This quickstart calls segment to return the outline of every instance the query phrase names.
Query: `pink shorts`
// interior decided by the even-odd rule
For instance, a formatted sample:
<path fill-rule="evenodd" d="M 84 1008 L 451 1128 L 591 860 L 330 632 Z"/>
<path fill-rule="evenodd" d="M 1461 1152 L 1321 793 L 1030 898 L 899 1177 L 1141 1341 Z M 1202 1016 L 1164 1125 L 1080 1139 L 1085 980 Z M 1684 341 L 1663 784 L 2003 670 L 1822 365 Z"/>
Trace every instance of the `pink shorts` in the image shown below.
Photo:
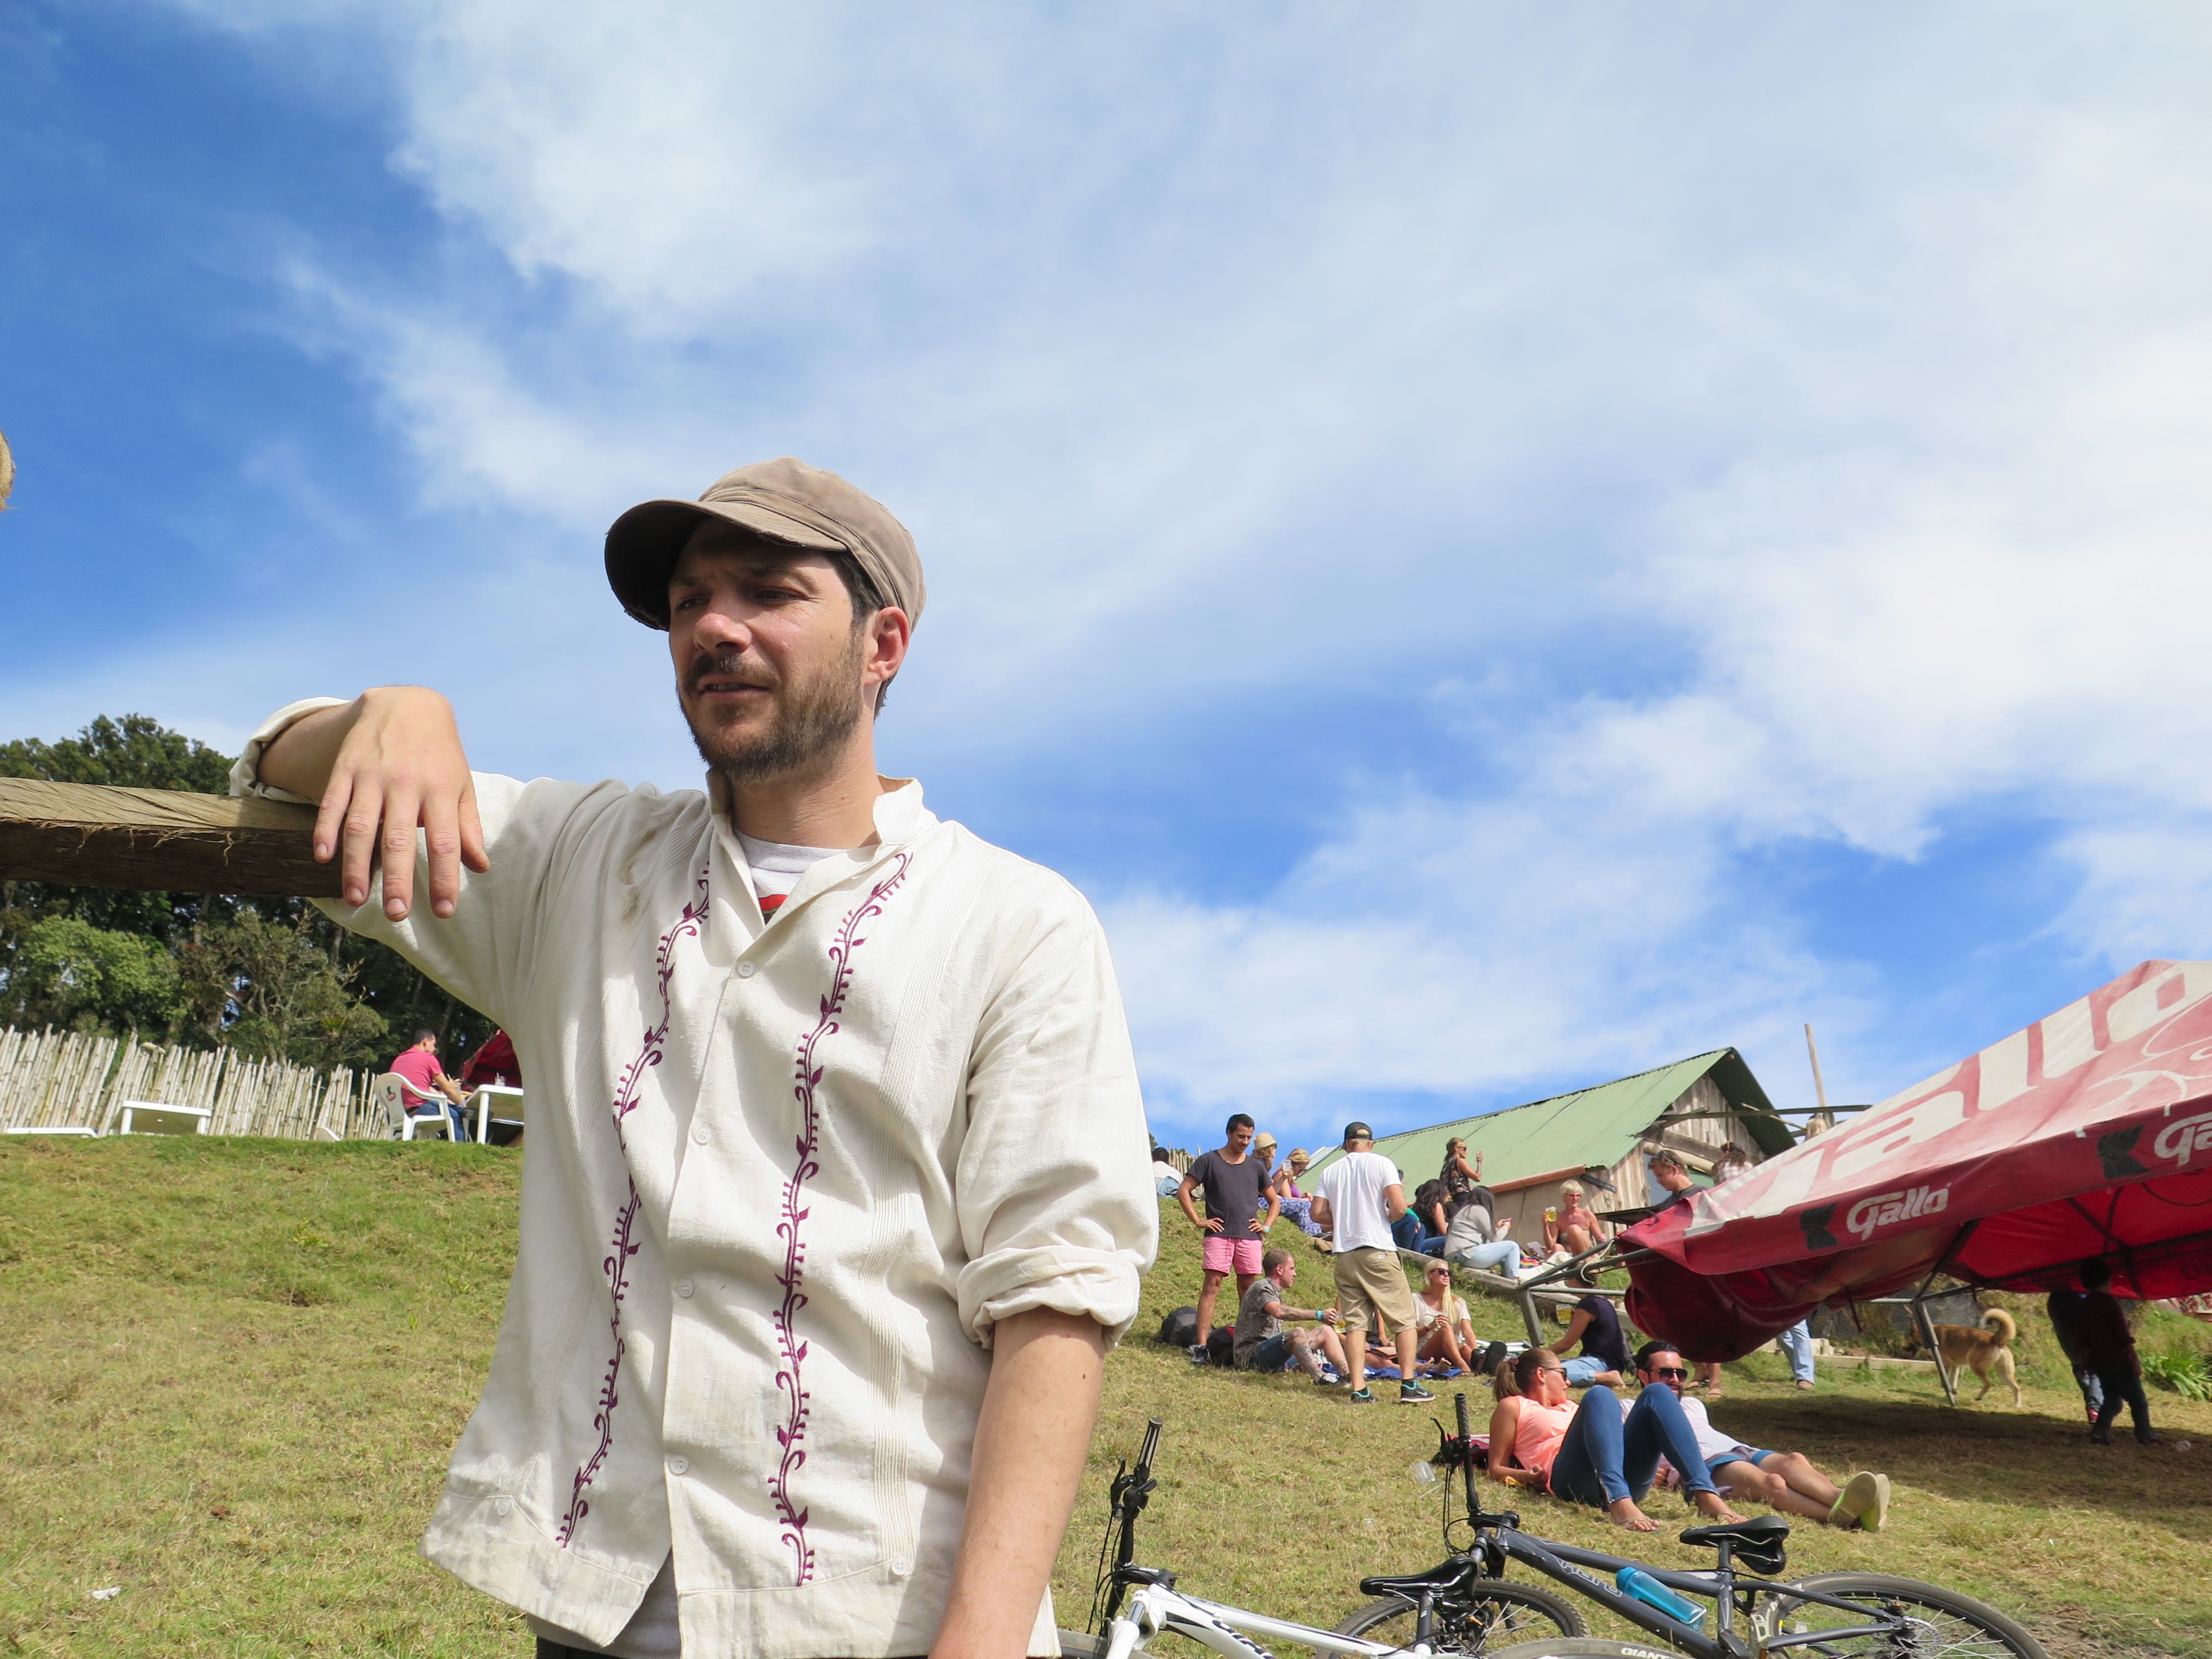
<path fill-rule="evenodd" d="M 1225 1234 L 1208 1233 L 1203 1237 L 1202 1267 L 1205 1271 L 1256 1275 L 1261 1272 L 1264 1241 L 1251 1237 L 1233 1240 Z"/>

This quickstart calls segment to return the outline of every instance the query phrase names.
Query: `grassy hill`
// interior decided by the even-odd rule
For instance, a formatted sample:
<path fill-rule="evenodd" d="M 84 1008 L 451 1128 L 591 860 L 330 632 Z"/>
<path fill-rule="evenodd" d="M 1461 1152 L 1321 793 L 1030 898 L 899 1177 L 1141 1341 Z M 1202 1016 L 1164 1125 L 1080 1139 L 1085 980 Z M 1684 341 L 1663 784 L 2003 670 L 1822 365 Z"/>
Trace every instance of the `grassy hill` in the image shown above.
<path fill-rule="evenodd" d="M 514 1247 L 514 1156 L 472 1147 L 140 1139 L 93 1143 L 0 1140 L 0 1652 L 41 1655 L 526 1654 L 522 1623 L 421 1561 L 413 1547 L 487 1365 Z M 1946 1409 L 1932 1377 L 1888 1372 L 1798 1395 L 1765 1358 L 1734 1367 L 1717 1420 L 1752 1442 L 1805 1449 L 1826 1466 L 1885 1468 L 1899 1488 L 1892 1530 L 1874 1538 L 1803 1528 L 1792 1543 L 1794 1570 L 1858 1567 L 1929 1577 L 1985 1597 L 2023 1617 L 2057 1654 L 2211 1653 L 2212 1409 L 2153 1391 L 2168 1448 L 2094 1450 L 2081 1443 L 2076 1395 L 2029 1323 L 2027 1409 Z M 1329 1623 L 1352 1607 L 1359 1574 L 1425 1565 L 1439 1553 L 1434 1506 L 1406 1473 L 1434 1442 L 1425 1413 L 1386 1406 L 1359 1413 L 1301 1381 L 1200 1370 L 1148 1339 L 1165 1310 L 1197 1296 L 1197 1246 L 1179 1214 L 1164 1205 L 1164 1249 L 1137 1331 L 1109 1362 L 1103 1423 L 1057 1582 L 1063 1623 L 1083 1622 L 1108 1478 L 1153 1414 L 1169 1425 L 1143 1553 L 1200 1593 Z M 1589 1514 L 1525 1497 L 1519 1504 L 1532 1531 L 1616 1548 L 1624 1538 Z M 1301 1241 L 1299 1299 L 1327 1297 L 1328 1264 Z M 1475 1304 L 1486 1334 L 1513 1335 L 1517 1320 L 1498 1304 Z M 1647 1542 L 1651 1559 L 1692 1565 L 1669 1531 Z M 1680 1506 L 1661 1496 L 1653 1513 L 1671 1522 Z"/>

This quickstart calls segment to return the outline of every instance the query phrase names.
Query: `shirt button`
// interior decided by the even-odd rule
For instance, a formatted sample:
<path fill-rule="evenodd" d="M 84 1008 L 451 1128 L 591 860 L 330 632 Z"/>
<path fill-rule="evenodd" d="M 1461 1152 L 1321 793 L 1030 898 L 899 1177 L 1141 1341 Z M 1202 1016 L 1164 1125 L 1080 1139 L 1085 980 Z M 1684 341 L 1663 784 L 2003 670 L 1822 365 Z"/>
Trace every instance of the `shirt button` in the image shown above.
<path fill-rule="evenodd" d="M 666 1468 L 671 1475 L 680 1477 L 686 1474 L 689 1466 L 688 1460 L 684 1456 L 679 1455 L 672 1456 L 667 1461 Z"/>
<path fill-rule="evenodd" d="M 501 1516 L 507 1516 L 512 1512 L 514 1506 L 514 1500 L 509 1497 L 502 1496 L 496 1499 L 495 1506 L 497 1513 Z"/>
<path fill-rule="evenodd" d="M 756 963 L 750 960 L 740 962 L 737 969 L 738 975 L 742 979 L 747 979 L 752 977 L 756 972 Z"/>
<path fill-rule="evenodd" d="M 704 1124 L 695 1126 L 692 1133 L 692 1138 L 695 1142 L 702 1146 L 708 1144 L 711 1139 L 710 1130 Z"/>
<path fill-rule="evenodd" d="M 679 1281 L 675 1287 L 677 1295 L 683 1298 L 689 1298 L 693 1296 L 695 1288 L 694 1282 L 688 1278 Z"/>

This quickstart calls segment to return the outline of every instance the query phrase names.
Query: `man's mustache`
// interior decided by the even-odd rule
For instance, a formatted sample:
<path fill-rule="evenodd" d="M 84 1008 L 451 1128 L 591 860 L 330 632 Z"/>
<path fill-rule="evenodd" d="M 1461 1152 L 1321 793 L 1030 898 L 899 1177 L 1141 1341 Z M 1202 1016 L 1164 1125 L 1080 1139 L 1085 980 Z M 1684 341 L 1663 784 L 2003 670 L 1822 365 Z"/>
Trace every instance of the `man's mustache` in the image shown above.
<path fill-rule="evenodd" d="M 702 655 L 695 659 L 684 675 L 685 690 L 696 694 L 707 679 L 732 679 L 763 689 L 775 689 L 775 677 L 767 667 L 742 652 L 732 651 Z"/>

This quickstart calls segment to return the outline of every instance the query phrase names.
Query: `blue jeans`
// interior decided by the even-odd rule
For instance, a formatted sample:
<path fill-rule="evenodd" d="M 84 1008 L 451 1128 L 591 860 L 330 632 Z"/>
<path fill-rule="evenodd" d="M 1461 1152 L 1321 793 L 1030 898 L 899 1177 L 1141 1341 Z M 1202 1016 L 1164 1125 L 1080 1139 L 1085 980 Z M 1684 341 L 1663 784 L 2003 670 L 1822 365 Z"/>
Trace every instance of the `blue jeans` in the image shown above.
<path fill-rule="evenodd" d="M 2075 1368 L 2075 1378 L 2084 1397 L 2088 1413 L 2094 1418 L 2101 1409 L 2103 1396 L 2102 1385 L 2097 1373 L 2085 1365 L 2077 1364 Z"/>
<path fill-rule="evenodd" d="M 1624 1422 L 1618 1396 L 1606 1385 L 1591 1386 L 1574 1415 L 1550 1469 L 1548 1486 L 1553 1494 L 1601 1509 L 1624 1498 L 1640 1499 L 1648 1492 L 1662 1455 L 1680 1473 L 1686 1492 L 1716 1491 L 1695 1436 L 1673 1389 L 1661 1383 L 1642 1389 Z"/>
<path fill-rule="evenodd" d="M 1802 1321 L 1796 1325 L 1778 1334 L 1776 1340 L 1790 1360 L 1793 1376 L 1798 1382 L 1812 1382 L 1817 1380 L 1812 1336 L 1808 1322 Z"/>
<path fill-rule="evenodd" d="M 449 1102 L 441 1100 L 411 1109 L 410 1115 L 423 1117 L 436 1115 L 442 1112 L 450 1126 L 451 1138 L 457 1141 L 468 1139 L 468 1123 L 461 1108 Z"/>
<path fill-rule="evenodd" d="M 1521 1246 L 1513 1240 L 1499 1240 L 1470 1247 L 1447 1259 L 1472 1269 L 1491 1272 L 1516 1280 L 1520 1277 Z"/>

